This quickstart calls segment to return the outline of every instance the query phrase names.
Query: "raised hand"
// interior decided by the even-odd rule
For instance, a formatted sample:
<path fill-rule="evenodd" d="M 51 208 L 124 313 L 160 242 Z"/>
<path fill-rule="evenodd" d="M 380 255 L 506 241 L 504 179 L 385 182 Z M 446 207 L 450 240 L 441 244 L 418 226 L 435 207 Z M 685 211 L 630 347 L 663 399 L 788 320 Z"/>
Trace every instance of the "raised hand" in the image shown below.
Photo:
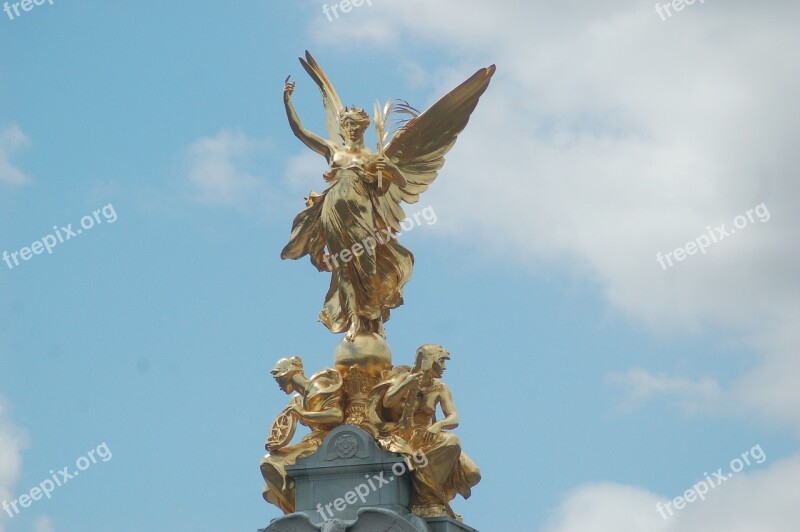
<path fill-rule="evenodd" d="M 423 376 L 422 371 L 417 373 L 411 373 L 406 376 L 401 386 L 403 389 L 407 389 L 412 386 L 418 386 Z"/>
<path fill-rule="evenodd" d="M 291 76 L 287 76 L 284 87 L 283 97 L 285 103 L 288 103 L 290 100 L 295 87 L 295 82 L 290 80 Z"/>

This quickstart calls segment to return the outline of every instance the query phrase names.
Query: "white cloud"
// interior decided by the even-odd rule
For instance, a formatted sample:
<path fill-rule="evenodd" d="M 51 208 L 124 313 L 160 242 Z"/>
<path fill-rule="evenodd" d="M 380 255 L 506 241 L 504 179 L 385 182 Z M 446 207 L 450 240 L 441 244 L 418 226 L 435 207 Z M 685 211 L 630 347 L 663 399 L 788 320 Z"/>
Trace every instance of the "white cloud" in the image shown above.
<path fill-rule="evenodd" d="M 627 401 L 627 407 L 635 407 L 652 398 L 660 396 L 670 396 L 686 414 L 693 414 L 716 411 L 722 395 L 722 390 L 718 382 L 709 378 L 694 380 L 652 374 L 641 368 L 630 368 L 627 372 L 610 374 L 609 381 L 626 389 L 628 394 Z"/>
<path fill-rule="evenodd" d="M 51 520 L 47 517 L 44 516 L 37 519 L 34 523 L 34 532 L 54 532 L 54 528 Z"/>
<path fill-rule="evenodd" d="M 185 161 L 185 177 L 191 188 L 190 196 L 193 200 L 209 205 L 244 206 L 252 201 L 264 201 L 268 196 L 265 180 L 251 174 L 248 169 L 255 159 L 268 148 L 268 143 L 251 139 L 241 131 L 222 130 L 215 137 L 202 137 L 192 142 L 186 150 Z"/>
<path fill-rule="evenodd" d="M 800 373 L 800 359 L 798 355 L 798 345 L 800 345 L 800 330 L 797 326 L 800 321 L 800 315 L 796 313 L 792 315 L 788 314 L 783 318 L 788 321 L 793 320 L 792 324 L 786 324 L 778 333 L 760 340 L 757 346 L 763 354 L 761 365 L 738 381 L 730 392 L 736 404 L 757 415 L 767 414 L 769 421 L 778 423 L 788 421 L 796 428 L 796 432 L 800 434 L 800 393 L 798 389 L 797 378 Z"/>
<path fill-rule="evenodd" d="M 285 181 L 288 187 L 293 191 L 307 193 L 312 190 L 319 192 L 328 186 L 321 175 L 328 171 L 329 167 L 325 159 L 317 153 L 311 152 L 307 150 L 290 158 L 287 164 L 285 174 Z"/>
<path fill-rule="evenodd" d="M 715 488 L 711 488 L 704 501 L 696 499 L 670 517 L 665 509 L 666 520 L 656 510 L 656 503 L 664 503 L 681 495 L 661 496 L 640 488 L 609 483 L 587 485 L 574 490 L 552 514 L 545 531 L 552 532 L 701 532 L 712 530 L 731 532 L 793 532 L 797 530 L 797 494 L 800 489 L 800 454 L 778 462 L 765 470 L 739 473 Z M 687 481 L 687 490 L 703 478 Z"/>
<path fill-rule="evenodd" d="M 440 96 L 480 66 L 497 62 L 498 74 L 426 199 L 437 206 L 439 226 L 505 261 L 513 260 L 534 270 L 569 265 L 578 273 L 596 280 L 613 306 L 657 329 L 682 332 L 703 330 L 709 326 L 726 330 L 757 352 L 762 365 L 722 392 L 755 416 L 800 428 L 800 390 L 791 377 L 800 371 L 796 357 L 800 341 L 793 333 L 800 316 L 800 248 L 795 245 L 800 218 L 795 200 L 800 194 L 800 154 L 795 145 L 800 135 L 800 107 L 789 105 L 800 90 L 800 36 L 793 25 L 800 6 L 784 2 L 697 4 L 663 22 L 650 4 L 628 1 L 613 3 L 505 1 L 501 6 L 477 0 L 386 0 L 381 4 L 317 28 L 316 37 L 327 46 L 349 44 L 341 35 L 392 18 L 393 30 L 358 33 L 374 47 L 390 46 L 399 39 L 419 49 L 434 45 L 459 59 L 432 73 L 432 96 Z M 763 202 L 772 214 L 768 223 L 756 223 L 665 271 L 656 263 L 656 253 L 670 251 L 706 232 L 706 228 L 724 223 Z M 674 397 L 686 392 L 688 405 L 699 390 L 677 375 L 665 391 Z M 711 374 L 702 383 L 712 387 L 718 376 Z"/>
<path fill-rule="evenodd" d="M 19 476 L 21 467 L 21 451 L 25 442 L 25 436 L 22 430 L 15 425 L 9 414 L 9 404 L 0 396 L 0 502 L 14 499 L 14 486 Z M 4 530 L 2 522 L 7 515 L 3 511 L 0 515 L 0 532 Z"/>
<path fill-rule="evenodd" d="M 31 178 L 10 163 L 11 155 L 21 149 L 29 146 L 30 142 L 28 138 L 17 125 L 12 124 L 4 129 L 0 130 L 0 183 L 16 186 L 24 185 L 30 182 Z"/>
<path fill-rule="evenodd" d="M 612 483 L 603 483 L 585 486 L 572 491 L 553 514 L 545 530 L 551 532 L 659 532 L 668 530 L 668 524 L 655 512 L 656 504 L 663 500 L 643 489 Z"/>

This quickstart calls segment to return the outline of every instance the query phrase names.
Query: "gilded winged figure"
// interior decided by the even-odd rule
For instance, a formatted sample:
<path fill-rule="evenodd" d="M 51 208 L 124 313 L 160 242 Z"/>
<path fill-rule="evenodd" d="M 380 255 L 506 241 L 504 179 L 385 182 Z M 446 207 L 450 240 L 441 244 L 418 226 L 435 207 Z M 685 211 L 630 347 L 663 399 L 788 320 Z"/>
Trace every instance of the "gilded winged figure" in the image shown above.
<path fill-rule="evenodd" d="M 390 310 L 403 304 L 402 289 L 411 277 L 414 255 L 397 241 L 396 236 L 405 217 L 401 203 L 415 203 L 436 177 L 459 134 L 465 127 L 481 96 L 486 90 L 495 71 L 495 65 L 481 69 L 421 114 L 405 103 L 397 105 L 398 110 L 411 117 L 387 140 L 386 121 L 394 106 L 390 103 L 382 109 L 375 104 L 375 121 L 378 143 L 376 151 L 369 150 L 364 144 L 364 133 L 370 124 L 369 114 L 362 109 L 343 106 L 336 90 L 314 58 L 307 51 L 300 63 L 321 90 L 329 139 L 323 138 L 303 127 L 291 99 L 296 84 L 287 77 L 284 88 L 284 102 L 292 132 L 310 149 L 326 158 L 330 166 L 323 176 L 328 186 L 321 194 L 312 192 L 306 200 L 306 209 L 295 217 L 290 239 L 280 255 L 284 259 L 298 259 L 307 255 L 318 270 L 332 272 L 331 281 L 319 319 L 333 333 L 347 332 L 346 339 L 351 342 L 359 333 L 368 332 L 385 336 L 383 323 L 389 319 Z"/>

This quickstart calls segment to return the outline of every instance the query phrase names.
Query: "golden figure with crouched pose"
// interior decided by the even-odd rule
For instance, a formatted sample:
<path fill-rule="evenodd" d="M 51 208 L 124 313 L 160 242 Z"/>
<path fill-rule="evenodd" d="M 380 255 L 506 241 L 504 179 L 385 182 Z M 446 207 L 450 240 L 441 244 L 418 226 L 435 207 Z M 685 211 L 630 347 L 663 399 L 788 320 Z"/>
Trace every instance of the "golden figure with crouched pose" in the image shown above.
<path fill-rule="evenodd" d="M 263 495 L 267 501 L 278 506 L 285 514 L 295 511 L 294 482 L 286 475 L 285 466 L 294 464 L 298 458 L 313 454 L 321 444 L 328 432 L 343 422 L 342 399 L 342 376 L 334 369 L 325 369 L 307 378 L 304 373 L 302 360 L 297 356 L 279 359 L 271 373 L 283 392 L 290 394 L 296 391 L 299 395 L 294 395 L 283 412 L 275 421 L 266 445 L 268 453 L 263 459 L 260 467 L 265 483 Z M 297 421 L 309 427 L 311 431 L 296 445 L 287 445 L 293 436 Z"/>

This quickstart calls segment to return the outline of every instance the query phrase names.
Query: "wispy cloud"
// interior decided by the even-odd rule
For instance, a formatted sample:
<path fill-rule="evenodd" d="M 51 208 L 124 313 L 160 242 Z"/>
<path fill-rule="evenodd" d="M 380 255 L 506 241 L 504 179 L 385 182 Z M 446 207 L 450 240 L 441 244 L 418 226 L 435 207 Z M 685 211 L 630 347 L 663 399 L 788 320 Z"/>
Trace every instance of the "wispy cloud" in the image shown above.
<path fill-rule="evenodd" d="M 266 180 L 252 173 L 250 168 L 256 166 L 255 162 L 262 156 L 269 146 L 266 141 L 253 140 L 239 130 L 223 130 L 212 137 L 202 137 L 192 142 L 185 150 L 185 162 L 184 175 L 189 188 L 189 195 L 192 200 L 208 205 L 243 207 L 254 201 L 264 201 L 268 196 L 268 188 L 265 184 Z"/>
<path fill-rule="evenodd" d="M 14 486 L 19 476 L 21 468 L 21 451 L 25 443 L 25 434 L 14 422 L 10 415 L 10 405 L 4 398 L 0 397 L 0 501 L 14 499 Z M 4 530 L 2 522 L 4 517 L 0 515 L 0 532 Z"/>
<path fill-rule="evenodd" d="M 44 516 L 37 519 L 34 523 L 34 532 L 54 532 L 54 527 L 52 521 L 47 517 Z"/>
<path fill-rule="evenodd" d="M 29 183 L 33 180 L 22 171 L 13 165 L 10 160 L 12 155 L 16 152 L 30 145 L 30 140 L 17 125 L 13 124 L 0 130 L 0 183 L 4 183 L 12 186 L 21 186 Z"/>
<path fill-rule="evenodd" d="M 328 170 L 328 165 L 323 157 L 317 154 L 309 151 L 305 151 L 290 158 L 287 163 L 284 177 L 284 181 L 288 189 L 294 192 L 300 192 L 307 193 L 311 190 L 319 190 L 323 189 L 327 186 L 321 175 Z"/>
<path fill-rule="evenodd" d="M 642 368 L 632 368 L 623 373 L 613 373 L 608 375 L 608 381 L 625 389 L 627 395 L 626 400 L 626 407 L 635 408 L 641 406 L 650 399 L 656 398 L 660 399 L 665 398 L 674 402 L 687 414 L 693 414 L 711 412 L 715 411 L 723 394 L 721 386 L 716 380 L 709 378 L 694 380 L 681 377 L 672 377 L 664 375 L 655 375 Z"/>

